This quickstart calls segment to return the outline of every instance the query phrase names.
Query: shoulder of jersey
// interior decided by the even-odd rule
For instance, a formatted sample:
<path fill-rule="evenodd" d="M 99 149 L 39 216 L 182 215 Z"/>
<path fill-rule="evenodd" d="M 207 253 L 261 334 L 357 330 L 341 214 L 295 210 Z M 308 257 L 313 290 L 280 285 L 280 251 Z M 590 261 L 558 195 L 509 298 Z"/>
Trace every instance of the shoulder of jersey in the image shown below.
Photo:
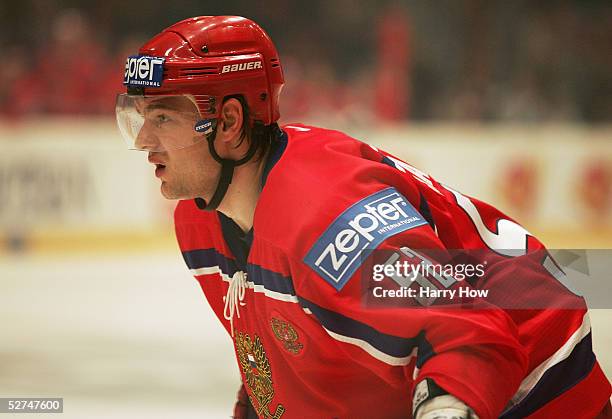
<path fill-rule="evenodd" d="M 374 148 L 341 132 L 296 124 L 292 124 L 282 127 L 288 136 L 288 145 L 282 156 L 270 173 L 258 204 L 255 216 L 255 234 L 264 235 L 266 240 L 270 241 L 301 259 L 317 237 L 321 235 L 341 214 L 360 201 L 394 185 L 399 185 L 403 181 L 397 170 L 381 162 L 383 156 Z"/>

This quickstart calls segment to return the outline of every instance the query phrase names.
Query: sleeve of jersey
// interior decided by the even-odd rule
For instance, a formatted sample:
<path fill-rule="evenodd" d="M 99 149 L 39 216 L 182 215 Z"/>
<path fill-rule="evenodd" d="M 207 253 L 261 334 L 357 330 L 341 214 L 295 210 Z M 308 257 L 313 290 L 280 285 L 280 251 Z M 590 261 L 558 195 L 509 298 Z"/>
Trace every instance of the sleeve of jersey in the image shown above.
<path fill-rule="evenodd" d="M 522 343 L 529 356 L 528 372 L 504 413 L 504 417 L 595 417 L 610 395 L 610 384 L 602 373 L 592 349 L 591 327 L 584 299 L 574 294 L 557 279 L 564 279 L 555 266 L 547 262 L 551 256 L 543 250 L 498 263 L 489 270 L 490 280 L 486 286 L 498 294 L 488 299 L 495 304 L 512 309 L 507 311 L 519 328 Z"/>
<path fill-rule="evenodd" d="M 384 299 L 379 302 L 373 297 L 376 283 L 373 279 L 375 262 L 379 259 L 388 264 L 402 255 L 413 254 L 416 249 L 444 249 L 441 243 L 427 222 L 395 188 L 387 188 L 371 195 L 347 209 L 330 224 L 314 243 L 306 238 L 302 260 L 295 260 L 292 275 L 297 296 L 305 311 L 313 316 L 347 356 L 366 366 L 394 386 L 406 386 L 406 391 L 412 393 L 416 384 L 428 378 L 434 380 L 439 387 L 463 401 L 475 411 L 480 418 L 497 418 L 515 392 L 526 372 L 527 358 L 518 340 L 516 325 L 504 311 L 491 306 L 486 309 L 471 309 L 433 306 L 424 307 L 410 297 Z"/>

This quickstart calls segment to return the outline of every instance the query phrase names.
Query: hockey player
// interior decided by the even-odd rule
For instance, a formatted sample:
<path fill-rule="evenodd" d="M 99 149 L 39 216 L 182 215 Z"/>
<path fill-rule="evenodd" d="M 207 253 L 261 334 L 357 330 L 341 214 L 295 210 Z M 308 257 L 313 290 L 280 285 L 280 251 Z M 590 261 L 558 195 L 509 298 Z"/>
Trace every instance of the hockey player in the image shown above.
<path fill-rule="evenodd" d="M 532 301 L 529 286 L 535 283 L 564 288 L 554 279 L 554 264 L 529 257 L 545 250 L 538 240 L 495 208 L 448 188 L 399 159 L 337 131 L 296 124 L 278 127 L 279 97 L 284 80 L 277 51 L 267 34 L 255 23 L 242 17 L 208 16 L 184 20 L 160 32 L 127 60 L 125 71 L 126 94 L 118 95 L 116 110 L 118 125 L 130 148 L 147 151 L 165 198 L 180 200 L 175 211 L 176 235 L 185 261 L 233 341 L 243 384 L 234 415 L 241 417 L 282 418 L 583 418 L 604 417 L 611 388 L 592 352 L 589 319 L 582 300 L 572 294 L 567 298 L 577 305 L 571 309 L 534 307 L 514 310 L 484 301 L 475 302 L 472 309 L 437 306 L 419 309 L 417 300 L 401 305 L 369 306 L 362 298 L 369 288 L 368 257 L 384 252 L 399 257 L 423 255 L 415 249 L 486 249 L 493 255 L 487 276 L 468 283 L 476 289 L 504 290 L 507 283 L 517 284 L 521 301 Z M 448 282 L 449 291 L 458 285 Z"/>

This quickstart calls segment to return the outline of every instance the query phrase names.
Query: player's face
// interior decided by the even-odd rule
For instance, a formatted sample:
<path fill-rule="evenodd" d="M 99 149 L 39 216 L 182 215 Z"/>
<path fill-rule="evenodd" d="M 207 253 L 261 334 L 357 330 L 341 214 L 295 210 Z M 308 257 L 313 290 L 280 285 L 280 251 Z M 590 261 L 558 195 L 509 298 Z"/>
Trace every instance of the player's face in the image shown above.
<path fill-rule="evenodd" d="M 205 142 L 200 142 L 190 147 L 162 152 L 150 152 L 148 159 L 155 167 L 155 176 L 161 180 L 161 194 L 168 199 L 188 199 L 199 197 L 210 200 L 214 192 L 220 175 L 220 166 L 212 157 Z"/>
<path fill-rule="evenodd" d="M 210 199 L 215 190 L 220 172 L 220 166 L 211 156 L 204 135 L 195 131 L 194 126 L 200 118 L 194 104 L 186 98 L 173 97 L 160 100 L 152 100 L 144 102 L 138 111 L 145 119 L 134 144 L 137 149 L 149 151 L 148 161 L 155 165 L 155 176 L 161 180 L 161 193 L 168 199 L 188 199 L 199 197 Z"/>

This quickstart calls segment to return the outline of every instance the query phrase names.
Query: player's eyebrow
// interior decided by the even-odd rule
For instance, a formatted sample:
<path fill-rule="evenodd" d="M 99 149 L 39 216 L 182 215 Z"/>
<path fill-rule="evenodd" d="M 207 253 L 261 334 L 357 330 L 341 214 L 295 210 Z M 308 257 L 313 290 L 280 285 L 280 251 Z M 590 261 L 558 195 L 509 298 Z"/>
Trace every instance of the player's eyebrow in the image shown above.
<path fill-rule="evenodd" d="M 190 102 L 188 105 L 184 103 L 178 103 L 177 106 L 174 104 L 170 104 L 163 100 L 157 100 L 146 105 L 144 109 L 144 113 L 156 110 L 163 110 L 177 112 L 183 114 L 193 114 L 197 113 L 197 111 Z"/>
<path fill-rule="evenodd" d="M 178 111 L 177 109 L 166 104 L 162 102 L 158 101 L 159 102 L 154 102 L 149 104 L 144 107 L 145 111 L 157 110 L 161 109 L 163 110 Z"/>

